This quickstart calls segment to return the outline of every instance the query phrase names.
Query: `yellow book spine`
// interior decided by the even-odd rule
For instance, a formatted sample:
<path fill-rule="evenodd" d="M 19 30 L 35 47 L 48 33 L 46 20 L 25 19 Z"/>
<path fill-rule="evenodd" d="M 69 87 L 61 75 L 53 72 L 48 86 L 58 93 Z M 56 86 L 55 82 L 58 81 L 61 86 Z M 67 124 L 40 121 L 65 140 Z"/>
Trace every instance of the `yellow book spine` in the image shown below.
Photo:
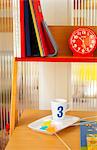
<path fill-rule="evenodd" d="M 40 38 L 37 25 L 36 20 L 34 13 L 34 10 L 31 0 L 29 0 L 30 7 L 31 11 L 32 18 L 34 23 L 35 30 L 37 39 L 40 52 L 40 55 L 43 57 L 44 56 L 42 47 Z"/>

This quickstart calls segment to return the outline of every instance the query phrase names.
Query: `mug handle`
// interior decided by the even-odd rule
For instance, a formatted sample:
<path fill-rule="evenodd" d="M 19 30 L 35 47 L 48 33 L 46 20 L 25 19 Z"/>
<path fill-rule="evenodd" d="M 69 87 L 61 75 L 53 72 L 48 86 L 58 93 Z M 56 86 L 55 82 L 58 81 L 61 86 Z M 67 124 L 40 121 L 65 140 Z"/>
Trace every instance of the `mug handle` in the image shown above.
<path fill-rule="evenodd" d="M 70 108 L 68 108 L 67 108 L 65 112 L 70 111 L 71 108 L 70 107 L 71 106 L 69 106 L 71 102 L 69 102 L 66 104 L 68 105 L 66 106 Z"/>

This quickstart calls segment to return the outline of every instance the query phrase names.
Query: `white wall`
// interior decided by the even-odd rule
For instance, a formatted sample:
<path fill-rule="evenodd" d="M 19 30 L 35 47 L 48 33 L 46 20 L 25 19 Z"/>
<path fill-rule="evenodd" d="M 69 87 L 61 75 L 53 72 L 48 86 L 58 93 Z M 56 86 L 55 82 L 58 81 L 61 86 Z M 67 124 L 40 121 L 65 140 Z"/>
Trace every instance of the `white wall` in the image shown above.
<path fill-rule="evenodd" d="M 73 14 L 72 6 L 73 0 L 41 0 L 42 9 L 43 11 L 44 17 L 48 25 L 67 25 L 71 24 L 72 20 L 71 19 L 72 15 L 70 14 Z"/>
<path fill-rule="evenodd" d="M 52 99 L 59 98 L 64 98 L 68 100 L 70 100 L 71 96 L 70 88 L 71 80 L 70 74 L 71 67 L 70 63 L 40 63 L 39 66 L 39 105 L 40 109 L 49 109 L 50 107 L 50 102 Z M 44 17 L 48 25 L 70 25 L 72 22 L 72 8 L 73 0 L 41 0 L 41 3 Z"/>
<path fill-rule="evenodd" d="M 40 63 L 39 66 L 39 108 L 42 109 L 50 109 L 50 102 L 52 99 L 59 98 L 64 98 L 68 100 L 70 100 L 70 93 L 71 77 L 70 71 L 71 69 L 71 64 L 69 63 Z"/>

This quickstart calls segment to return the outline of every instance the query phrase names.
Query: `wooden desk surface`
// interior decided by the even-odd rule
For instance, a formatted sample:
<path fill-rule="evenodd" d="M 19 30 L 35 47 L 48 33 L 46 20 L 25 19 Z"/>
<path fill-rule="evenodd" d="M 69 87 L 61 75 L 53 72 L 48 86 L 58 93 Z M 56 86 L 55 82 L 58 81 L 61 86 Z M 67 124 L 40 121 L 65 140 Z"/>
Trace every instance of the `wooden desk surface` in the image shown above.
<path fill-rule="evenodd" d="M 26 110 L 23 114 L 20 121 L 18 125 L 15 129 L 13 134 L 6 148 L 6 150 L 41 150 L 66 150 L 64 146 L 58 139 L 55 135 L 51 136 L 36 132 L 28 128 L 27 125 L 33 121 L 34 121 L 40 118 L 50 114 L 50 111 L 38 111 Z M 71 148 L 71 150 L 80 150 L 80 129 L 77 125 L 77 127 L 70 127 L 63 130 L 58 134 Z M 82 118 L 87 116 L 96 115 L 97 115 L 97 112 L 79 112 L 75 111 L 77 112 L 70 112 L 66 113 L 69 115 L 73 115 L 78 116 Z"/>

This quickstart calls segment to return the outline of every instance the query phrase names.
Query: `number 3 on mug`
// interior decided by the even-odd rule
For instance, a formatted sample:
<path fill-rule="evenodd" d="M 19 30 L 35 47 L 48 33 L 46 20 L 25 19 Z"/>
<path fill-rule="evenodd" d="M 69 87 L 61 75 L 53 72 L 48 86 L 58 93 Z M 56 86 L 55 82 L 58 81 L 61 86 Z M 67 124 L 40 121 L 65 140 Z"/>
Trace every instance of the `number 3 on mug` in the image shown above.
<path fill-rule="evenodd" d="M 60 119 L 63 115 L 63 107 L 61 106 L 58 107 L 58 113 L 57 115 Z"/>

